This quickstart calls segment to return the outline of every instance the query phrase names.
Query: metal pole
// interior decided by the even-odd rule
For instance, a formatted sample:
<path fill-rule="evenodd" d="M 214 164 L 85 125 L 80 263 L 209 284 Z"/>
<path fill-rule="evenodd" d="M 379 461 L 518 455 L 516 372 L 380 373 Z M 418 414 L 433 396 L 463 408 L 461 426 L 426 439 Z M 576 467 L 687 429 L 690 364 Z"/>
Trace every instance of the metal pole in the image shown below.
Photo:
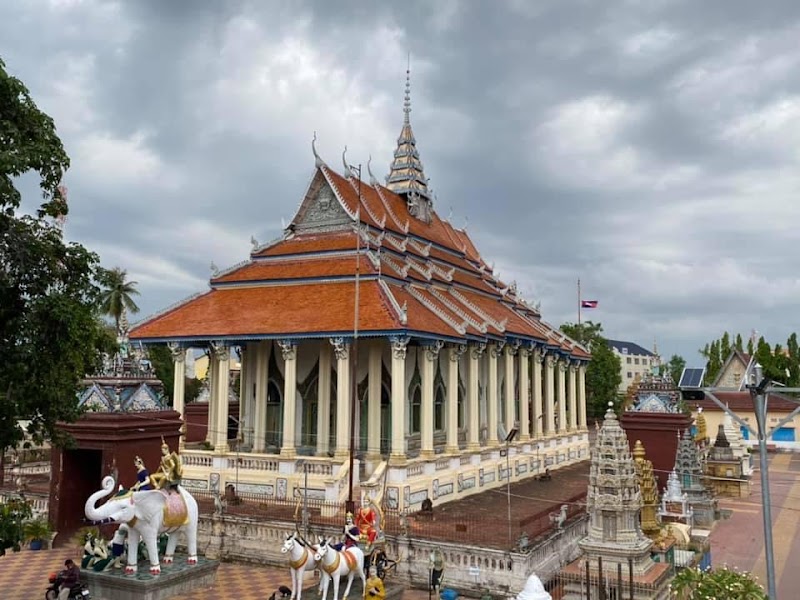
<path fill-rule="evenodd" d="M 604 584 L 603 569 L 603 563 L 601 555 L 598 559 L 598 596 L 599 600 L 606 600 L 606 596 L 603 584 Z"/>
<path fill-rule="evenodd" d="M 303 519 L 304 535 L 307 540 L 309 536 L 309 517 L 307 505 L 308 477 L 308 463 L 304 463 L 304 487 L 303 510 Z"/>
<path fill-rule="evenodd" d="M 623 593 L 622 570 L 622 563 L 617 563 L 617 598 L 622 599 L 623 597 Z"/>
<path fill-rule="evenodd" d="M 633 563 L 633 558 L 629 557 L 628 559 L 629 573 L 629 599 L 634 600 L 634 586 Z"/>
<path fill-rule="evenodd" d="M 507 503 L 508 525 L 508 542 L 509 548 L 512 548 L 512 539 L 513 537 L 512 530 L 511 495 L 510 486 L 510 480 L 511 476 L 510 467 L 510 451 L 509 453 L 510 445 L 508 439 L 506 439 L 506 452 L 507 474 L 506 472 L 507 480 Z"/>
<path fill-rule="evenodd" d="M 358 371 L 358 340 L 359 318 L 360 264 L 360 217 L 361 195 L 361 164 L 357 167 L 358 177 L 358 205 L 356 213 L 356 254 L 355 277 L 354 310 L 354 325 L 352 371 L 352 385 L 350 419 L 349 478 L 348 499 L 346 505 L 347 512 L 355 513 L 355 506 L 353 498 L 354 463 L 356 410 L 361 406 L 358 401 L 358 383 L 357 379 Z"/>
<path fill-rule="evenodd" d="M 586 579 L 586 600 L 591 600 L 591 587 L 590 566 L 590 562 L 587 558 L 585 565 Z"/>
<path fill-rule="evenodd" d="M 768 590 L 768 597 L 772 600 L 777 600 L 772 534 L 771 501 L 769 484 L 767 450 L 766 443 L 766 400 L 762 391 L 757 388 L 752 390 L 755 413 L 758 429 L 761 494 L 766 563 Z M 756 365 L 757 380 L 761 381 L 761 367 Z"/>

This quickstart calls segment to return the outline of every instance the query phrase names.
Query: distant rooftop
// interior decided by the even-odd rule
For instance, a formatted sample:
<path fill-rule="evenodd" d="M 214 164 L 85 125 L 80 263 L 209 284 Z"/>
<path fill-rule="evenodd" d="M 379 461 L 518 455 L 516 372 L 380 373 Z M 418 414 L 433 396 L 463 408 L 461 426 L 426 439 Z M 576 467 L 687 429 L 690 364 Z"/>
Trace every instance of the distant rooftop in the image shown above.
<path fill-rule="evenodd" d="M 627 355 L 650 356 L 655 357 L 656 355 L 652 352 L 635 343 L 624 341 L 607 339 L 607 342 L 610 347 L 618 351 L 619 353 Z"/>

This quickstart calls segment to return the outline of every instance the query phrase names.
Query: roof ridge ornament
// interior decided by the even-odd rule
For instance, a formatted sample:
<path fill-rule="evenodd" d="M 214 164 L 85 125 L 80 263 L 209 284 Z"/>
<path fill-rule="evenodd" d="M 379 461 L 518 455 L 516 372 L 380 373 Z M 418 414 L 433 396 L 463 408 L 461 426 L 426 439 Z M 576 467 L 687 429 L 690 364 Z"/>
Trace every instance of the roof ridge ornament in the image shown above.
<path fill-rule="evenodd" d="M 314 131 L 312 141 L 312 151 L 315 158 L 315 166 L 320 167 L 325 164 L 319 155 L 316 148 L 315 143 L 317 138 L 316 131 Z"/>
<path fill-rule="evenodd" d="M 348 163 L 346 159 L 347 146 L 345 145 L 342 155 L 342 159 L 344 168 L 344 178 L 348 179 L 352 178 L 352 172 Z"/>
<path fill-rule="evenodd" d="M 371 170 L 371 163 L 372 157 L 370 153 L 368 160 L 367 165 L 368 174 L 370 179 L 370 184 L 374 187 L 380 184 L 377 179 Z"/>

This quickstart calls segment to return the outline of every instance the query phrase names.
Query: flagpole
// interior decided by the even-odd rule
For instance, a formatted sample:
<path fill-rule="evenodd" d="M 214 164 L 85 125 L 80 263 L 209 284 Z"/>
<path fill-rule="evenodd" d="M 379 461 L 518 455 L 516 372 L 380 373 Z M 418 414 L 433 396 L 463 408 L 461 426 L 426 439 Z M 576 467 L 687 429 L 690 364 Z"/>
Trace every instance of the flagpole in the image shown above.
<path fill-rule="evenodd" d="M 580 280 L 579 277 L 577 281 L 578 303 L 578 324 L 580 327 L 581 321 L 581 295 L 580 284 Z"/>

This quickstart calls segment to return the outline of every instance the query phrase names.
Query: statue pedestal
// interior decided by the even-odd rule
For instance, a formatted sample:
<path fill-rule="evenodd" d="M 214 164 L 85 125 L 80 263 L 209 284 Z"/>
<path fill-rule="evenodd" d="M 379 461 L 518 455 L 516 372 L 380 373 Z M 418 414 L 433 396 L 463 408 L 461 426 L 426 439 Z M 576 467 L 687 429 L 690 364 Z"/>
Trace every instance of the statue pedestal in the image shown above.
<path fill-rule="evenodd" d="M 173 565 L 161 565 L 162 573 L 156 577 L 149 574 L 149 562 L 140 561 L 137 574 L 125 576 L 122 569 L 103 572 L 81 569 L 81 580 L 87 584 L 94 600 L 165 600 L 175 595 L 203 589 L 213 585 L 220 562 L 198 557 L 198 565 L 187 565 L 185 555 L 176 555 Z"/>

